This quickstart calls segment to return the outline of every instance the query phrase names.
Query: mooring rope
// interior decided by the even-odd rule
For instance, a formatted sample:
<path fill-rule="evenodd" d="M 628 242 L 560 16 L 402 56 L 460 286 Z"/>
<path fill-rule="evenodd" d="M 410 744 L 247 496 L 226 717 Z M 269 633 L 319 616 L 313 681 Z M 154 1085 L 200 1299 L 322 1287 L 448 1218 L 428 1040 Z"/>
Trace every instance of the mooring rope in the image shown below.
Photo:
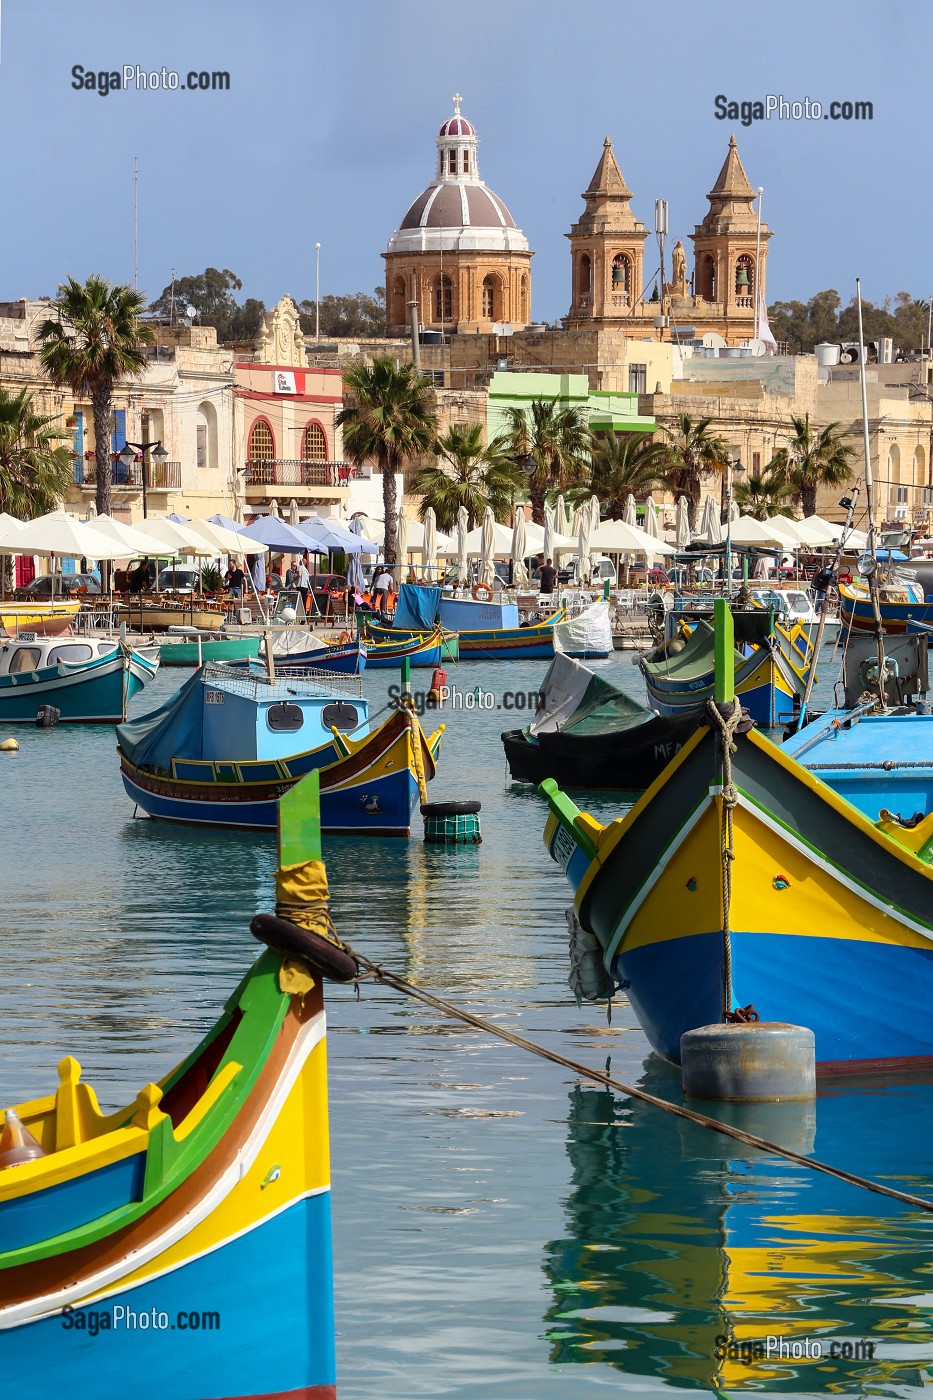
<path fill-rule="evenodd" d="M 719 730 L 721 739 L 723 780 L 721 796 L 721 889 L 723 914 L 722 937 L 722 1018 L 725 1022 L 732 1014 L 732 957 L 730 920 L 732 885 L 732 864 L 734 860 L 733 831 L 733 813 L 738 801 L 738 793 L 733 781 L 732 760 L 734 735 L 742 715 L 742 707 L 736 698 L 727 714 L 712 700 L 707 702 L 708 714 Z"/>
<path fill-rule="evenodd" d="M 432 994 L 395 974 L 344 944 L 345 948 L 366 971 L 363 975 L 367 980 L 371 977 L 396 991 L 419 1000 L 446 1015 L 461 1021 L 584 1077 L 695 1124 L 712 1130 L 744 1144 L 781 1157 L 795 1164 L 902 1203 L 933 1215 L 933 1201 L 898 1190 L 811 1158 L 681 1105 L 675 1104 L 571 1059 Z"/>

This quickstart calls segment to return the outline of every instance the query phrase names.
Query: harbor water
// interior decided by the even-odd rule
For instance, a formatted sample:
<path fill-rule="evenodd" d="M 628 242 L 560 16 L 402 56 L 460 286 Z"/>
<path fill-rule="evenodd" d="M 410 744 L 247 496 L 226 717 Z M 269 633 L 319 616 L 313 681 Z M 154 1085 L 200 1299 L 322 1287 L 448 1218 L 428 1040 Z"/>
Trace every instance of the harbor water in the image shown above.
<path fill-rule="evenodd" d="M 360 990 L 328 989 L 338 1381 L 341 1400 L 471 1397 L 477 1400 L 569 1400 L 612 1392 L 912 1396 L 929 1386 L 933 1364 L 931 1217 L 736 1143 L 613 1092 L 368 982 Z M 112 728 L 23 728 L 18 753 L 0 755 L 4 795 L 0 1095 L 5 1104 L 51 1091 L 61 1056 L 74 1053 L 105 1106 L 128 1100 L 194 1046 L 258 950 L 247 928 L 254 912 L 272 909 L 276 843 L 271 835 L 175 828 L 136 818 L 120 781 Z M 439 714 L 448 728 L 431 799 L 480 798 L 483 844 L 445 849 L 413 840 L 324 839 L 335 924 L 347 941 L 400 975 L 573 1059 L 679 1101 L 679 1075 L 654 1057 L 623 997 L 612 1009 L 576 1005 L 567 987 L 566 882 L 542 846 L 545 805 L 532 789 L 509 785 L 498 733 L 527 721 L 527 711 L 502 707 L 538 687 L 547 663 L 451 665 L 450 679 L 465 697 L 480 687 L 492 700 Z M 821 1084 L 815 1104 L 756 1108 L 732 1120 L 802 1152 L 920 1196 L 933 1197 L 933 1079 Z M 163 671 L 133 704 L 134 714 L 156 707 L 189 673 Z M 643 700 L 643 686 L 628 653 L 619 653 L 599 671 Z M 363 678 L 375 714 L 397 676 L 380 670 Z M 618 797 L 574 797 L 603 821 L 620 812 Z M 759 1353 L 775 1337 L 787 1352 Z M 420 671 L 413 683 L 427 690 L 431 672 Z"/>

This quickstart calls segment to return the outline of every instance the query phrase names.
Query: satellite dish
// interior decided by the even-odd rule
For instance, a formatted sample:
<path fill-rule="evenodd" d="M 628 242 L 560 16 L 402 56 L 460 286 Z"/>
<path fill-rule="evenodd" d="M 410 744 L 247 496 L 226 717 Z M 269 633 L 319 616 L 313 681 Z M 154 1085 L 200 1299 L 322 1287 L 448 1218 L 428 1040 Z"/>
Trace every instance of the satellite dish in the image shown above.
<path fill-rule="evenodd" d="M 711 348 L 724 348 L 726 345 L 726 341 L 720 334 L 713 332 L 706 332 L 701 338 L 701 343 L 704 347 Z"/>
<path fill-rule="evenodd" d="M 765 356 L 767 349 L 765 342 L 760 339 L 754 338 L 745 342 L 745 346 L 753 357 Z"/>
<path fill-rule="evenodd" d="M 193 320 L 198 314 L 197 308 L 189 304 L 184 311 L 187 317 Z"/>

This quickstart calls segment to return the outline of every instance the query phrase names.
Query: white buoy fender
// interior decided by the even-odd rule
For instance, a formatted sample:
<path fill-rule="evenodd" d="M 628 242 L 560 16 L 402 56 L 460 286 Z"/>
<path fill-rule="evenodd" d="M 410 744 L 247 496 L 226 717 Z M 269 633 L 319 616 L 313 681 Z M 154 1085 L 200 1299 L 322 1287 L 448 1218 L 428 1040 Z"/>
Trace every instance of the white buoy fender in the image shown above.
<path fill-rule="evenodd" d="M 0 741 L 0 752 L 15 752 L 19 750 L 19 742 L 14 738 L 10 737 Z"/>
<path fill-rule="evenodd" d="M 815 1044 L 813 1032 L 807 1028 L 785 1023 L 760 1021 L 709 1025 L 688 1031 L 681 1037 L 681 1058 L 685 1096 L 692 1098 L 746 1102 L 805 1100 L 815 1097 Z"/>

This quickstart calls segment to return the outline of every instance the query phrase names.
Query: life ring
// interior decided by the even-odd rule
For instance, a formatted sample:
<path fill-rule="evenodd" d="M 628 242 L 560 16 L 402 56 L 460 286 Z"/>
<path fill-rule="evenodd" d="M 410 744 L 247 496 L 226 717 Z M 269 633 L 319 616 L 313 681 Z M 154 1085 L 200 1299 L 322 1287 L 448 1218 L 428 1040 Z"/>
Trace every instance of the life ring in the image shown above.
<path fill-rule="evenodd" d="M 471 590 L 471 595 L 474 600 L 486 602 L 490 601 L 493 596 L 493 590 L 488 584 L 482 583 L 476 583 Z"/>
<path fill-rule="evenodd" d="M 284 957 L 297 958 L 330 980 L 341 982 L 350 981 L 358 975 L 359 968 L 354 958 L 329 940 L 277 916 L 261 914 L 252 919 L 250 926 L 253 936 Z"/>
<path fill-rule="evenodd" d="M 340 633 L 337 645 L 347 645 L 351 640 L 350 633 L 346 630 L 345 630 Z"/>

